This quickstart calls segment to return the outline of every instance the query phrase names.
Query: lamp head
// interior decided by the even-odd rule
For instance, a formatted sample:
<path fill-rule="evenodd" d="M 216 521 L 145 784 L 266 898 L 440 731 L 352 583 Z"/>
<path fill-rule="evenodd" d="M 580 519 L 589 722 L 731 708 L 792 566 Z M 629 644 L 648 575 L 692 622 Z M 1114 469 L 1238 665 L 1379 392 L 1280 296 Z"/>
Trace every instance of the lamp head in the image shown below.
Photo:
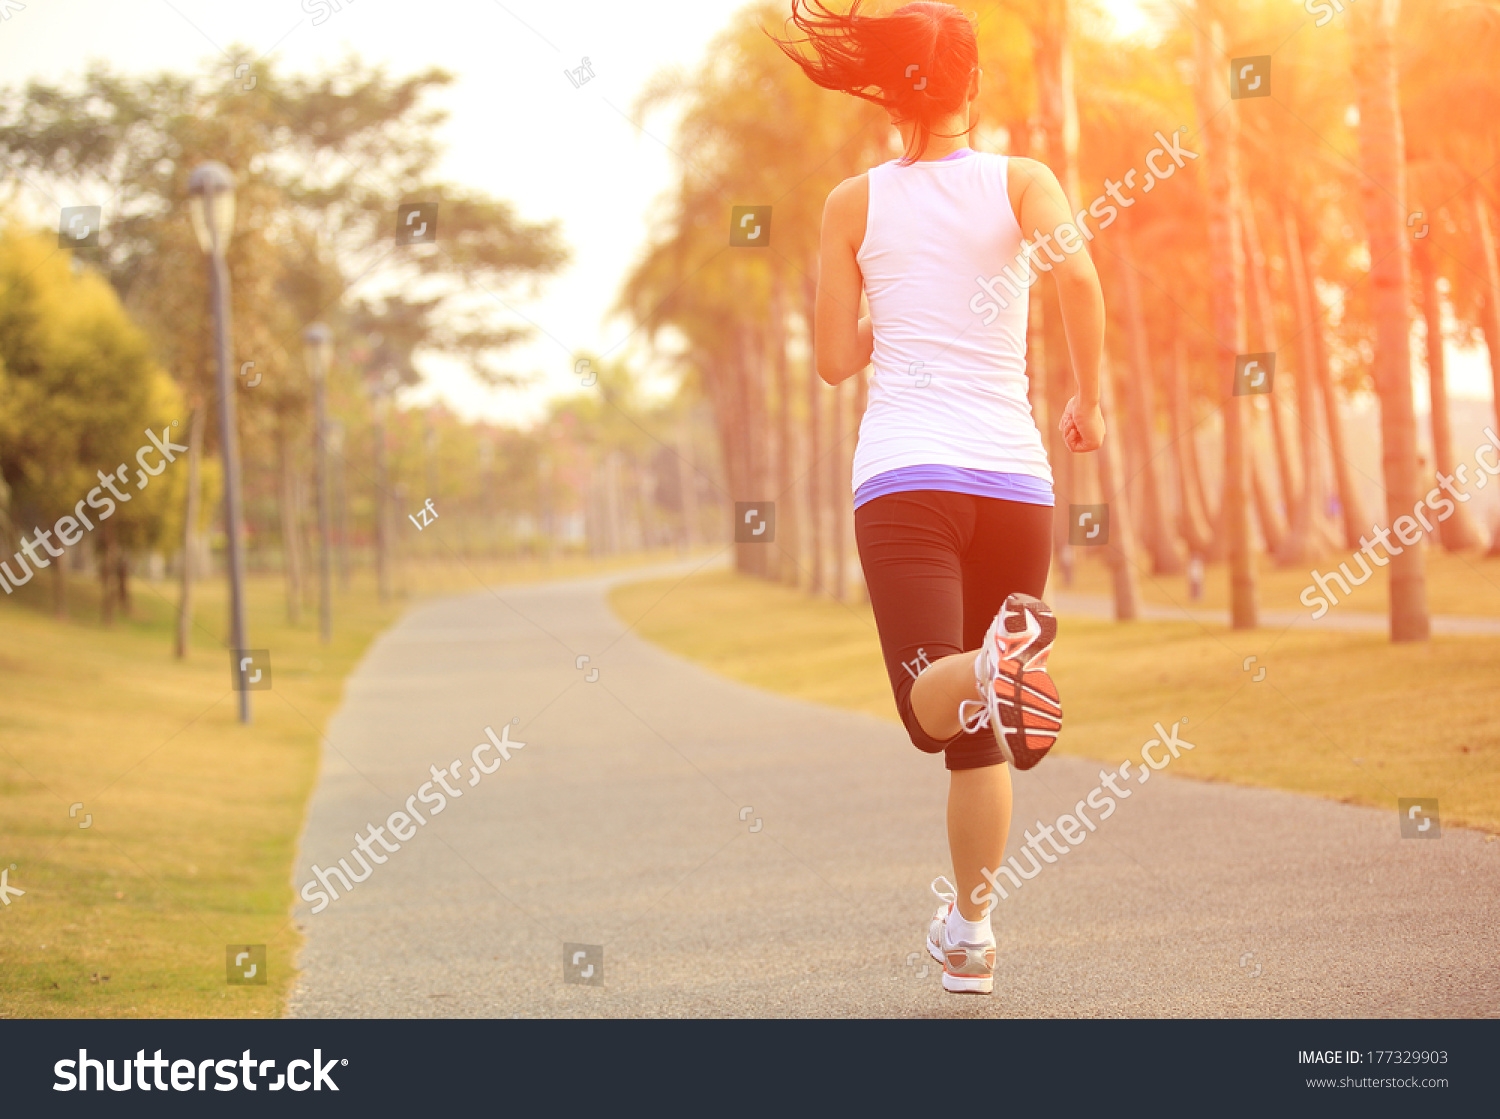
<path fill-rule="evenodd" d="M 303 332 L 304 348 L 306 363 L 314 379 L 321 380 L 325 378 L 332 363 L 333 351 L 333 333 L 324 323 L 316 322 L 307 326 Z"/>
<path fill-rule="evenodd" d="M 214 161 L 210 161 L 197 165 L 190 174 L 188 182 L 188 205 L 189 213 L 200 247 L 206 254 L 225 251 L 233 229 L 235 208 L 234 177 L 224 164 Z"/>

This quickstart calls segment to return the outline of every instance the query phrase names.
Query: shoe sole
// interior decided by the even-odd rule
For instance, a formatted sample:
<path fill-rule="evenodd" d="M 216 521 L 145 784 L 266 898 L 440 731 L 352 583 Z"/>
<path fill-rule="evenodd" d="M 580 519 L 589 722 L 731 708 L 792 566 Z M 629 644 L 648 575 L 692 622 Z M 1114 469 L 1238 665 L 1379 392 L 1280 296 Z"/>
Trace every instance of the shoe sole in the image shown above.
<path fill-rule="evenodd" d="M 940 951 L 929 938 L 927 942 L 928 951 L 935 961 L 943 965 L 942 984 L 945 991 L 953 993 L 993 994 L 993 976 L 957 976 L 947 970 L 946 963 Z"/>
<path fill-rule="evenodd" d="M 999 672 L 990 692 L 991 726 L 1006 761 L 1019 771 L 1033 768 L 1053 746 L 1061 727 L 1062 707 L 1056 686 L 1045 667 L 1057 631 L 1054 613 L 1040 598 L 1015 592 L 1006 599 L 1001 612 L 1005 630 L 996 636 L 1001 647 L 996 651 Z M 1032 630 L 1034 619 L 1035 631 L 1024 644 L 1015 640 Z"/>

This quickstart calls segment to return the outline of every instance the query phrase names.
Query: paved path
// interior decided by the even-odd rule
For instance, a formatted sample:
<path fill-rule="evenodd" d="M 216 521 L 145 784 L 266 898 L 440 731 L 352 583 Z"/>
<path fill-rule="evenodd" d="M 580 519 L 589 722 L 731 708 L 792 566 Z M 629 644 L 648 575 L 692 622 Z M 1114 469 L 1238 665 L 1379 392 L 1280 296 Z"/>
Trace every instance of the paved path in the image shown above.
<path fill-rule="evenodd" d="M 1500 844 L 1473 832 L 1447 831 L 1438 842 L 1399 839 L 1396 812 L 1155 775 L 1088 838 L 999 905 L 1001 948 L 994 998 L 946 996 L 921 948 L 933 902 L 926 883 L 946 868 L 941 765 L 914 752 L 896 724 L 784 699 L 717 678 L 629 634 L 606 607 L 604 580 L 482 592 L 417 607 L 373 647 L 351 679 L 336 717 L 296 868 L 296 885 L 350 851 L 356 829 L 387 820 L 440 767 L 462 758 L 461 793 L 359 886 L 317 915 L 298 905 L 308 942 L 290 1012 L 299 1016 L 1381 1016 L 1500 1015 Z M 1052 821 L 1097 785 L 1100 763 L 1060 757 L 1017 779 L 1017 822 Z M 469 757 L 487 725 L 527 744 L 471 787 Z M 564 942 L 603 945 L 603 987 L 564 982 Z M 1145 727 L 1109 764 L 1134 756 L 1152 732 Z"/>

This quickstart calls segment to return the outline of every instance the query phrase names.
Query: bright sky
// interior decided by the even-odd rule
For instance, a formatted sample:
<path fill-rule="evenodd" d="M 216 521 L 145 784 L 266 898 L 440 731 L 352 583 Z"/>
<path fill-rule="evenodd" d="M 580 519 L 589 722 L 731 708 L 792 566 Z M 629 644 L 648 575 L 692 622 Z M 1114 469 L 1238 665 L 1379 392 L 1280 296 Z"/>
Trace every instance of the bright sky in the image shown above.
<path fill-rule="evenodd" d="M 670 119 L 651 120 L 643 134 L 628 121 L 631 106 L 648 79 L 664 66 L 695 66 L 713 35 L 726 25 L 743 0 L 659 0 L 643 5 L 610 0 L 429 0 L 266 0 L 232 4 L 217 0 L 24 0 L 24 9 L 12 0 L 0 24 L 0 71 L 6 84 L 76 75 L 95 58 L 131 73 L 196 69 L 236 43 L 273 58 L 284 71 L 311 72 L 353 53 L 403 75 L 437 64 L 457 77 L 434 101 L 451 112 L 443 133 L 443 177 L 513 201 L 528 219 L 558 218 L 574 259 L 566 272 L 547 282 L 535 298 L 510 299 L 513 310 L 539 327 L 536 340 L 512 351 L 509 368 L 538 377 L 530 390 L 487 390 L 451 364 L 427 362 L 428 387 L 411 401 L 441 397 L 462 414 L 517 424 L 535 418 L 545 397 L 577 389 L 571 355 L 579 351 L 630 353 L 628 322 L 607 317 L 621 279 L 643 245 L 648 214 L 676 177 Z M 1459 359 L 1453 371 L 1455 395 L 1489 395 L 1474 361 Z M 1138 0 L 1108 0 L 1124 34 L 1142 26 Z M 376 294 L 381 280 L 377 272 L 349 294 Z M 593 78 L 577 86 L 565 74 L 586 64 Z"/>

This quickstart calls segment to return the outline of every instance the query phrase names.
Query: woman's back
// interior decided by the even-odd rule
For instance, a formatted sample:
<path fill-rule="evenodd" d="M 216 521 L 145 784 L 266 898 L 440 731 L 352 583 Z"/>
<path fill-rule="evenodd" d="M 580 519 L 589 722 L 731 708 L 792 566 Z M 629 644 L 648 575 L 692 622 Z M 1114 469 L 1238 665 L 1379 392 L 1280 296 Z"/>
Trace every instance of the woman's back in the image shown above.
<path fill-rule="evenodd" d="M 913 466 L 940 465 L 1052 480 L 1045 451 L 1029 407 L 1026 370 L 1027 301 L 1024 295 L 995 312 L 993 302 L 978 313 L 970 308 L 980 279 L 1009 267 L 1019 276 L 1025 256 L 1021 231 L 1007 197 L 1007 157 L 963 149 L 941 160 L 883 164 L 868 172 L 868 206 L 864 239 L 857 254 L 873 325 L 873 380 L 854 462 L 854 488 L 885 471 Z"/>

